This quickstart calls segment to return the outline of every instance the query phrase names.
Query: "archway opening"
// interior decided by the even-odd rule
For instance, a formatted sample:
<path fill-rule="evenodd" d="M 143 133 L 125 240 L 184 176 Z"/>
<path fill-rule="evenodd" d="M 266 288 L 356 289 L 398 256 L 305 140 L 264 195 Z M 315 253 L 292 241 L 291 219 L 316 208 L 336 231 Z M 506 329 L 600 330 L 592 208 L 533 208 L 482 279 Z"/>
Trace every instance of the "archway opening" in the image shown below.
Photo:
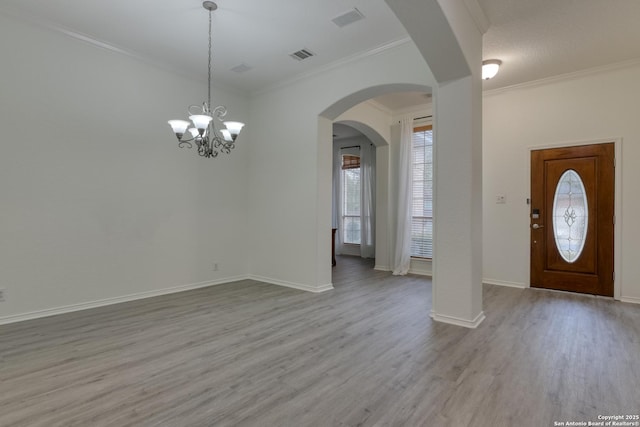
<path fill-rule="evenodd" d="M 373 232 L 375 236 L 375 270 L 391 270 L 390 260 L 395 241 L 392 220 L 394 213 L 390 196 L 389 181 L 394 167 L 391 163 L 392 149 L 392 130 L 396 113 L 390 109 L 377 107 L 375 102 L 367 102 L 384 95 L 397 94 L 412 95 L 413 106 L 417 110 L 415 99 L 420 99 L 422 109 L 426 105 L 431 105 L 431 87 L 417 84 L 388 84 L 364 89 L 339 99 L 321 113 L 318 122 L 318 135 L 319 153 L 327 146 L 332 147 L 330 156 L 319 156 L 328 160 L 319 167 L 319 186 L 330 189 L 326 203 L 320 203 L 317 209 L 331 211 L 332 228 L 336 228 L 337 215 L 335 211 L 336 195 L 336 155 L 332 138 L 334 124 L 348 127 L 357 131 L 373 144 L 375 150 L 376 164 L 375 176 L 377 185 L 375 191 L 375 224 Z M 327 277 L 330 277 L 331 269 L 329 265 Z M 338 234 L 345 230 L 337 230 Z"/>

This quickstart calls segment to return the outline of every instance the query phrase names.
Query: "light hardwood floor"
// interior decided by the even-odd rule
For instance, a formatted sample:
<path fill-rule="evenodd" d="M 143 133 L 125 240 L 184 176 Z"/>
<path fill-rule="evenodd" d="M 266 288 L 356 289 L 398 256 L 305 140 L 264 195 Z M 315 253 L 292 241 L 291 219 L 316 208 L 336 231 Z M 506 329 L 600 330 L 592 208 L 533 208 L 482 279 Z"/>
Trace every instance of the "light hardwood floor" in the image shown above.
<path fill-rule="evenodd" d="M 372 270 L 371 262 L 341 256 L 334 271 L 335 290 L 318 295 L 247 280 L 225 285 L 9 325 L 0 326 L 0 426 L 468 426 L 552 426 L 554 421 L 596 421 L 598 415 L 640 414 L 640 307 L 602 298 L 553 292 L 484 286 L 485 320 L 476 331 L 434 322 L 429 318 L 431 285 L 423 276 L 398 277 Z"/>

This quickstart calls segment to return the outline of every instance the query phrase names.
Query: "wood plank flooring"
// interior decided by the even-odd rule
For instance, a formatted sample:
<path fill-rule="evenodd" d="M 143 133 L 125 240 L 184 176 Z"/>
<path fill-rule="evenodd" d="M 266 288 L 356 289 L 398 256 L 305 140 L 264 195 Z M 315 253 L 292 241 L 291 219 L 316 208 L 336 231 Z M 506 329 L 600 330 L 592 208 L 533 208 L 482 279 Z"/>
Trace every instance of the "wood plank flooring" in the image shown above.
<path fill-rule="evenodd" d="M 553 426 L 555 421 L 596 421 L 598 415 L 640 414 L 640 307 L 603 298 L 545 291 L 484 286 L 484 305 L 487 318 L 476 331 L 434 322 L 429 317 L 431 290 L 430 280 L 416 276 L 400 277 L 372 270 L 372 262 L 341 256 L 334 270 L 334 290 L 318 295 L 248 280 L 219 286 L 25 322 L 0 327 L 0 426 L 457 426 Z"/>

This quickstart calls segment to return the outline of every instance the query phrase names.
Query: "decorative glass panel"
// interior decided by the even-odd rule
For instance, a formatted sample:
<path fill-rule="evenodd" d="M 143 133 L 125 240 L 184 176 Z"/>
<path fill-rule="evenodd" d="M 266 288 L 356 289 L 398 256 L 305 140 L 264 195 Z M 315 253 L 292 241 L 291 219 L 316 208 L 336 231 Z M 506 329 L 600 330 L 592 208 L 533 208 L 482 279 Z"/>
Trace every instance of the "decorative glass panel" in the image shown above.
<path fill-rule="evenodd" d="M 560 178 L 555 191 L 553 209 L 553 227 L 556 245 L 562 258 L 569 263 L 575 262 L 579 257 L 582 252 L 586 238 L 588 219 L 588 206 L 586 194 L 583 182 L 576 170 L 568 169 Z"/>

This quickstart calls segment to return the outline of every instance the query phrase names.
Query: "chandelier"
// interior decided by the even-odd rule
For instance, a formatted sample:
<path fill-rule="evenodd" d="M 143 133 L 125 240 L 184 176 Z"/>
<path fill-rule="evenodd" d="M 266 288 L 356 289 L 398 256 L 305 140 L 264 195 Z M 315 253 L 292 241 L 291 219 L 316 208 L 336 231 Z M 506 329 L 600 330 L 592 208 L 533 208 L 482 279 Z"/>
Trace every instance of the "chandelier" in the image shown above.
<path fill-rule="evenodd" d="M 218 106 L 211 109 L 211 64 L 212 60 L 211 47 L 212 11 L 217 10 L 217 4 L 211 1 L 204 1 L 203 6 L 209 13 L 208 76 L 208 97 L 201 107 L 197 105 L 188 106 L 189 121 L 183 120 L 169 120 L 168 122 L 179 141 L 177 146 L 191 148 L 195 143 L 199 155 L 208 158 L 217 157 L 220 152 L 227 154 L 234 148 L 234 143 L 245 123 L 230 121 L 222 121 L 228 112 L 225 106 Z M 225 127 L 221 128 L 216 122 L 222 122 Z"/>

